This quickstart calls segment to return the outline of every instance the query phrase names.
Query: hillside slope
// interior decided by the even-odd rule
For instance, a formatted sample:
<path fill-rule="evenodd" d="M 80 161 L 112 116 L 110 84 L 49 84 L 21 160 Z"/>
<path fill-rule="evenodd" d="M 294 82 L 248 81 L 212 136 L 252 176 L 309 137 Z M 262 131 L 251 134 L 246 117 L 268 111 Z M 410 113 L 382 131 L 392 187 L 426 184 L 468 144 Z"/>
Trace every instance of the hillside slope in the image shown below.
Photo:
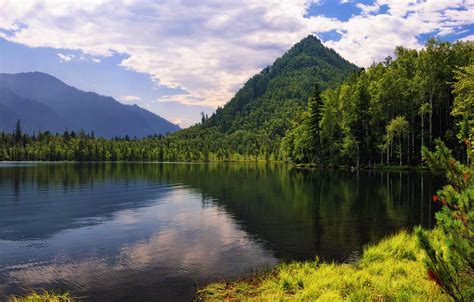
<path fill-rule="evenodd" d="M 176 133 L 166 144 L 172 146 L 173 151 L 170 156 L 177 154 L 182 154 L 184 158 L 207 158 L 208 153 L 220 159 L 242 159 L 239 155 L 248 158 L 278 156 L 281 139 L 289 128 L 297 115 L 301 114 L 306 107 L 308 99 L 316 82 L 323 89 L 335 86 L 342 82 L 360 68 L 344 59 L 333 50 L 326 47 L 315 37 L 310 35 L 295 45 L 273 63 L 248 80 L 230 101 L 202 123 Z M 179 145 L 180 150 L 174 150 L 174 145 Z"/>
<path fill-rule="evenodd" d="M 213 116 L 203 126 L 210 127 L 216 126 L 220 131 L 229 133 L 241 130 L 263 131 L 272 135 L 282 136 L 294 114 L 305 107 L 309 96 L 316 81 L 323 89 L 333 84 L 340 83 L 352 72 L 357 71 L 358 67 L 345 60 L 333 50 L 325 47 L 316 37 L 310 35 L 295 45 L 271 65 L 265 68 L 258 74 L 249 79 L 236 94 L 223 108 L 219 108 Z"/>

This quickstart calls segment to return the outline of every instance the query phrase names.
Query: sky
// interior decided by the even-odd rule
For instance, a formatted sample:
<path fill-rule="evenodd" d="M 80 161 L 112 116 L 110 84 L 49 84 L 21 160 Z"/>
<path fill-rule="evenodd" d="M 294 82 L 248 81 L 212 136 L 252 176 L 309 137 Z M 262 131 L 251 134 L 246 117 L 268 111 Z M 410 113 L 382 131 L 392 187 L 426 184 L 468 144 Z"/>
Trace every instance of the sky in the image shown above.
<path fill-rule="evenodd" d="M 0 0 L 0 72 L 11 73 L 34 71 L 46 72 L 77 88 L 111 96 L 123 103 L 139 105 L 185 128 L 199 121 L 201 111 L 210 114 L 230 100 L 246 80 L 279 57 L 294 44 L 311 33 L 348 60 L 364 68 L 392 54 L 396 46 L 419 49 L 432 36 L 448 41 L 474 40 L 474 0 L 372 0 L 362 1 L 340 0 L 79 0 Z"/>

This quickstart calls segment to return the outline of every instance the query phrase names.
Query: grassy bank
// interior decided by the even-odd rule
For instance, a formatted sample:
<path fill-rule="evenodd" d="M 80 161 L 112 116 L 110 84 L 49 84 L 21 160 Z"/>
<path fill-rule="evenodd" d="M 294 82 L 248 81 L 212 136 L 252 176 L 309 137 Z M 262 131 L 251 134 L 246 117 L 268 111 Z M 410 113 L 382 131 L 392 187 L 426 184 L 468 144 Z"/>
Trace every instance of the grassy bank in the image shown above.
<path fill-rule="evenodd" d="M 31 294 L 24 296 L 14 296 L 10 297 L 9 301 L 12 302 L 72 302 L 73 300 L 69 294 L 70 293 L 60 293 L 44 291 L 40 293 L 32 292 Z"/>
<path fill-rule="evenodd" d="M 356 301 L 449 301 L 448 297 L 442 293 L 435 283 L 427 278 L 427 272 L 421 261 L 422 252 L 418 249 L 414 235 L 402 232 L 365 249 L 362 257 L 358 262 L 350 264 L 335 264 L 321 263 L 317 261 L 300 263 L 284 264 L 277 267 L 273 272 L 238 281 L 211 284 L 199 290 L 197 296 L 199 300 L 210 301 L 283 301 L 287 300 L 306 301 L 341 301 L 345 300 Z"/>

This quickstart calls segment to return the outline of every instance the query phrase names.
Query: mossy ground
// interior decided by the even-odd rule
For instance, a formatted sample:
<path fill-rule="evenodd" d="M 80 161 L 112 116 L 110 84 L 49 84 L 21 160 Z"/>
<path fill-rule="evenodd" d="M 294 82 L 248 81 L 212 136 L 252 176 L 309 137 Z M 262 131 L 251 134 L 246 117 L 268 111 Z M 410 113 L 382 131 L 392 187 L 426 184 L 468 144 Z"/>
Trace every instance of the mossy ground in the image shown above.
<path fill-rule="evenodd" d="M 321 263 L 317 261 L 287 264 L 282 264 L 270 273 L 233 282 L 213 283 L 199 290 L 196 299 L 208 301 L 347 301 L 449 301 L 433 281 L 428 280 L 426 270 L 421 260 L 422 253 L 417 246 L 415 235 L 402 232 L 365 249 L 362 258 L 355 263 L 347 264 Z"/>

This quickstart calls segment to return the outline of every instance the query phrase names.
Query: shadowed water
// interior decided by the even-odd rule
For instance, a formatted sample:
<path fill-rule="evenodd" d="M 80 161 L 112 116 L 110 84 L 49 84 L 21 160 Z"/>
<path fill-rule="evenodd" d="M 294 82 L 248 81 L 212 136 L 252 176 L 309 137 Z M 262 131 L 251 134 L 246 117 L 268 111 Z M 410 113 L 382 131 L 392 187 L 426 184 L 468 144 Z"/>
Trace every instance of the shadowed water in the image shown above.
<path fill-rule="evenodd" d="M 227 163 L 198 164 L 146 163 L 90 164 L 58 163 L 0 163 L 0 297 L 26 293 L 33 289 L 69 290 L 78 299 L 102 301 L 107 300 L 144 300 L 187 301 L 192 299 L 196 286 L 217 280 L 243 277 L 272 266 L 281 261 L 314 259 L 316 255 L 327 261 L 350 261 L 356 259 L 365 244 L 376 242 L 385 235 L 420 224 L 430 227 L 433 223 L 434 209 L 430 197 L 441 184 L 428 173 L 398 173 L 323 171 L 299 170 L 283 164 L 249 164 Z"/>

